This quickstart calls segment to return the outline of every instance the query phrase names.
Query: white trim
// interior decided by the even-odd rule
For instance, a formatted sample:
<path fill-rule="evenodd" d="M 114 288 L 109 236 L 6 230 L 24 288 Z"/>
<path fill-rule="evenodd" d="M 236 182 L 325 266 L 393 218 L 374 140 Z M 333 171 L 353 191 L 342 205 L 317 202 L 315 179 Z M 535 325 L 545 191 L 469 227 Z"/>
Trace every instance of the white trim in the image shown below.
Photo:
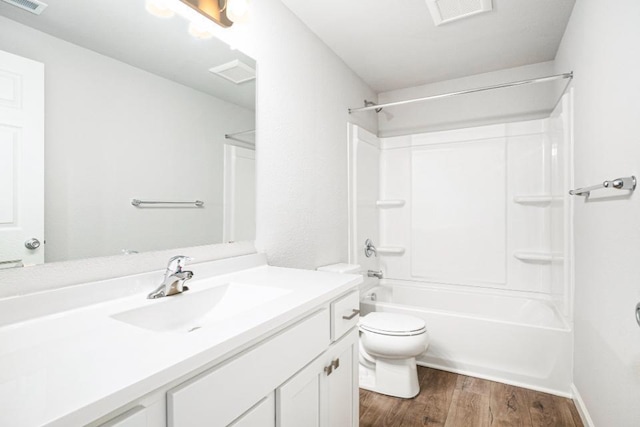
<path fill-rule="evenodd" d="M 248 148 L 240 146 L 236 144 L 224 144 L 224 162 L 223 171 L 224 175 L 223 192 L 223 242 L 228 243 L 232 243 L 236 238 L 234 231 L 235 229 L 235 211 L 236 175 L 236 159 L 240 157 L 255 159 L 255 147 Z"/>
<path fill-rule="evenodd" d="M 417 365 L 454 373 L 496 382 L 545 393 L 567 398 L 572 398 L 572 391 L 566 392 L 558 390 L 541 387 L 517 381 L 512 381 L 490 375 L 482 374 L 472 371 L 452 367 L 435 363 L 427 363 L 417 360 Z M 593 425 L 588 426 L 593 427 Z"/>
<path fill-rule="evenodd" d="M 595 425 L 591 417 L 581 396 L 575 384 L 571 384 L 571 391 L 573 396 L 572 398 L 578 412 L 583 423 L 587 427 L 594 427 Z"/>

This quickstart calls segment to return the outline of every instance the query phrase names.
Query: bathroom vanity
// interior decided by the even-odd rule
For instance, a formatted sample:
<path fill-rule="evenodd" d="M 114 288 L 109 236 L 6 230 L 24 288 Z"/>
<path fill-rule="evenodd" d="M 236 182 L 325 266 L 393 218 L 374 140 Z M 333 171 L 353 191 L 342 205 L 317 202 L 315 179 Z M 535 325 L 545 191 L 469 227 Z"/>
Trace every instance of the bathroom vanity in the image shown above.
<path fill-rule="evenodd" d="M 145 297 L 162 280 L 162 271 L 109 280 L 0 300 L 0 398 L 2 402 L 0 425 L 23 426 L 72 426 L 79 425 L 128 427 L 193 426 L 356 426 L 358 422 L 358 340 L 359 276 L 271 267 L 263 255 L 256 254 L 188 266 L 195 274 L 186 293 L 154 300 Z"/>

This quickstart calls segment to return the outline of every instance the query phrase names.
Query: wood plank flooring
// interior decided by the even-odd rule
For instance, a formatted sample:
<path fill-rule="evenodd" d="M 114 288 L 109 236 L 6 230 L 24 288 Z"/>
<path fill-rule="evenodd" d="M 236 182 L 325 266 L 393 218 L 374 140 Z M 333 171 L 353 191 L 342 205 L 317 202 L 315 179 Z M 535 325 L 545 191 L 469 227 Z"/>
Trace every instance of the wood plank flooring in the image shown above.
<path fill-rule="evenodd" d="M 401 399 L 382 395 L 360 389 L 360 427 L 411 427 L 415 426 L 448 427 L 584 427 L 573 403 L 570 399 L 494 382 L 418 366 L 418 373 L 421 386 L 420 394 L 412 399 Z"/>

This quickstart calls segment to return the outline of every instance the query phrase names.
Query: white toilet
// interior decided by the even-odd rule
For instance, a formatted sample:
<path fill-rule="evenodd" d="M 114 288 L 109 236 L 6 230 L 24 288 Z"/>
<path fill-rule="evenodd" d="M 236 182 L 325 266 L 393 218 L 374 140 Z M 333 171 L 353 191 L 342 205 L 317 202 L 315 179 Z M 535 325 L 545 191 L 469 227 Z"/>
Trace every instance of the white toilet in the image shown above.
<path fill-rule="evenodd" d="M 360 337 L 360 387 L 371 391 L 402 398 L 412 398 L 420 392 L 415 358 L 427 350 L 429 339 L 424 320 L 414 316 L 393 313 L 373 312 L 361 318 L 359 323 Z"/>

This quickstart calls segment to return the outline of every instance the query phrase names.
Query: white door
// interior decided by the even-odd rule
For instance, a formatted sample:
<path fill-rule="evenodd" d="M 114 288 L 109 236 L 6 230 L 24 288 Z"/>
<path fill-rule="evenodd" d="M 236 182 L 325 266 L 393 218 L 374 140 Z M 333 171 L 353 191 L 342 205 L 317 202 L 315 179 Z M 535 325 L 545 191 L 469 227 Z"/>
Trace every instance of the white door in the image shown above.
<path fill-rule="evenodd" d="M 21 265 L 39 264 L 44 262 L 44 70 L 44 64 L 1 51 L 0 50 L 0 268 Z M 32 240 L 32 248 L 27 248 L 26 242 Z"/>
<path fill-rule="evenodd" d="M 255 200 L 256 196 L 255 171 L 255 150 L 225 144 L 224 173 L 224 201 L 223 224 L 223 242 L 255 240 Z"/>

